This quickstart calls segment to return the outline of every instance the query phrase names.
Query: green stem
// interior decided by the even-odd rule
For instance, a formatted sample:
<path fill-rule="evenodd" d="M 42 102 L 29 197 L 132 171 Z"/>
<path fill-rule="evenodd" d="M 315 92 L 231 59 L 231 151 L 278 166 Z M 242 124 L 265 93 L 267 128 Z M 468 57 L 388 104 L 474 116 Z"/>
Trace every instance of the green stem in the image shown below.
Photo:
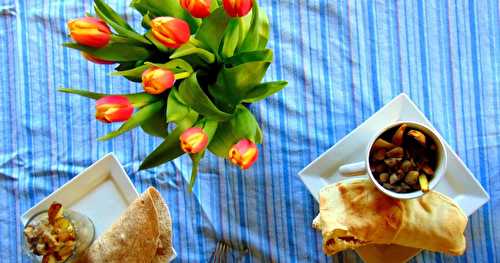
<path fill-rule="evenodd" d="M 194 185 L 195 182 L 197 177 L 199 164 L 200 160 L 203 158 L 205 151 L 204 149 L 203 151 L 196 154 L 190 154 L 190 157 L 193 163 L 192 168 L 191 176 L 189 184 L 189 192 L 192 192 Z"/>

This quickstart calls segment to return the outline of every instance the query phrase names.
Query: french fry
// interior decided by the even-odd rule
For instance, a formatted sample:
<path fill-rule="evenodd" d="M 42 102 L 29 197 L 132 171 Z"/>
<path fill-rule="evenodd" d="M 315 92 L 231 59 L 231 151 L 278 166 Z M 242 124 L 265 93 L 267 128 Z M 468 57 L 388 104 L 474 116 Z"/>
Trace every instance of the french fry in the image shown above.
<path fill-rule="evenodd" d="M 420 175 L 419 176 L 419 181 L 420 187 L 423 192 L 428 192 L 429 190 L 428 180 L 426 176 L 427 175 L 422 174 Z"/>

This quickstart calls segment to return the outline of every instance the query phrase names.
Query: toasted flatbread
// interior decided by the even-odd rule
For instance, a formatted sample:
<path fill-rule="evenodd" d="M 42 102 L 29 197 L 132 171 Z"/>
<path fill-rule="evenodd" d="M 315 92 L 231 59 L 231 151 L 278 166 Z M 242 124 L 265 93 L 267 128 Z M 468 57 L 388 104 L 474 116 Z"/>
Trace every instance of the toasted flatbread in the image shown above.
<path fill-rule="evenodd" d="M 135 200 L 112 226 L 94 242 L 84 254 L 77 262 L 102 263 L 136 263 L 167 262 L 173 256 L 171 223 L 172 224 L 168 208 L 164 202 L 159 192 L 150 186 L 140 197 Z"/>
<path fill-rule="evenodd" d="M 437 192 L 430 192 L 418 199 L 402 200 L 394 199 L 382 193 L 368 180 L 347 181 L 324 187 L 320 192 L 320 213 L 313 223 L 313 227 L 321 230 L 323 235 L 323 247 L 326 254 L 330 255 L 346 249 L 353 249 L 373 244 L 393 244 L 442 252 L 453 255 L 463 254 L 465 247 L 465 238 L 463 234 L 467 223 L 467 218 L 459 207 L 449 198 Z"/>

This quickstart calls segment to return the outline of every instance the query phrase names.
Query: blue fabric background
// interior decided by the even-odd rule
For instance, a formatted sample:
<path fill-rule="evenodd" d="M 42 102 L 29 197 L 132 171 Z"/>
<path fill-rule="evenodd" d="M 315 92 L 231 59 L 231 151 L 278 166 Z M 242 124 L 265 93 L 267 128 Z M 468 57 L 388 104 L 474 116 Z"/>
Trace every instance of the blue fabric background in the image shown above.
<path fill-rule="evenodd" d="M 113 67 L 89 64 L 75 51 L 63 48 L 59 45 L 68 40 L 65 22 L 91 10 L 91 1 L 63 0 L 0 0 L 0 163 L 0 262 L 28 262 L 21 254 L 21 214 L 106 153 L 114 150 L 140 192 L 151 184 L 159 189 L 168 203 L 174 218 L 174 243 L 181 262 L 208 262 L 219 239 L 232 244 L 229 260 L 248 262 L 327 262 L 332 260 L 321 253 L 321 237 L 310 227 L 318 206 L 297 176 L 300 170 L 399 93 L 406 92 L 417 104 L 472 171 L 490 195 L 491 201 L 471 217 L 466 232 L 468 248 L 464 256 L 454 258 L 440 254 L 424 252 L 415 259 L 419 262 L 500 262 L 500 226 L 496 222 L 500 217 L 500 21 L 498 0 L 471 1 L 333 1 L 305 0 L 259 1 L 270 17 L 272 27 L 270 45 L 275 52 L 275 60 L 265 80 L 287 79 L 290 84 L 284 91 L 251 107 L 262 125 L 265 136 L 259 160 L 250 171 L 243 172 L 211 155 L 203 161 L 194 194 L 188 194 L 186 179 L 190 171 L 190 161 L 185 157 L 149 171 L 137 172 L 140 162 L 160 141 L 137 130 L 108 142 L 95 142 L 96 138 L 118 127 L 95 122 L 92 101 L 55 92 L 58 87 L 84 88 L 93 91 L 123 93 L 140 91 L 140 86 L 109 75 Z M 108 0 L 109 4 L 138 28 L 140 24 L 138 13 L 127 7 L 128 1 Z M 346 252 L 332 258 L 334 262 L 360 260 L 353 252 Z"/>

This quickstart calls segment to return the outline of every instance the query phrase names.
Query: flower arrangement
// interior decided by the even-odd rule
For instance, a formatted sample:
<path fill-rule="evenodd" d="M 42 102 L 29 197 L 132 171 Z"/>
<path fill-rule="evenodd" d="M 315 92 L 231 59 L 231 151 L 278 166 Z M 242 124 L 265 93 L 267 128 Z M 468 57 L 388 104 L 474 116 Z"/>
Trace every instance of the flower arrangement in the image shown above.
<path fill-rule="evenodd" d="M 268 97 L 286 86 L 286 81 L 261 82 L 273 58 L 271 50 L 266 48 L 269 35 L 269 23 L 266 14 L 260 10 L 256 1 L 248 0 L 133 0 L 130 5 L 142 14 L 142 23 L 145 33 L 141 34 L 135 30 L 108 5 L 101 0 L 94 0 L 95 17 L 90 15 L 67 22 L 73 42 L 63 45 L 81 51 L 84 58 L 96 64 L 119 64 L 111 75 L 124 77 L 131 81 L 142 83 L 143 93 L 114 95 L 64 88 L 59 91 L 81 95 L 96 100 L 96 119 L 106 123 L 123 122 L 120 128 L 98 139 L 108 140 L 139 126 L 148 134 L 163 138 L 163 142 L 143 160 L 140 170 L 157 166 L 187 153 L 193 161 L 190 190 L 194 185 L 200 160 L 207 150 L 220 157 L 226 158 L 243 169 L 248 169 L 258 158 L 257 144 L 261 144 L 263 137 L 259 124 L 247 106 Z M 170 122 L 174 124 L 175 128 L 169 127 Z"/>

